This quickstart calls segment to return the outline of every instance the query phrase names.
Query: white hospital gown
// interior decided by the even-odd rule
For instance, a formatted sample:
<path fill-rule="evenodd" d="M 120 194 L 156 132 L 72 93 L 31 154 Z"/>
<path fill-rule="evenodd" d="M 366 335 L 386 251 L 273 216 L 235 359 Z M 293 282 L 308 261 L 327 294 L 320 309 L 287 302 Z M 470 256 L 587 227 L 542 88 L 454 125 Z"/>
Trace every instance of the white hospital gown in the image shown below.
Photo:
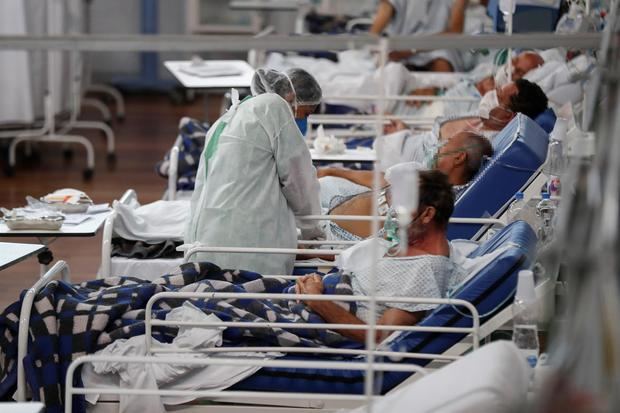
<path fill-rule="evenodd" d="M 326 213 L 346 200 L 356 195 L 371 191 L 371 189 L 365 186 L 357 184 L 347 179 L 338 177 L 328 176 L 319 179 L 320 189 L 320 195 L 321 207 L 324 213 Z"/>
<path fill-rule="evenodd" d="M 405 36 L 416 34 L 434 34 L 443 32 L 447 29 L 452 7 L 455 0 L 388 0 L 394 9 L 394 14 L 387 28 L 387 32 L 391 35 L 396 36 L 400 35 Z M 433 60 L 440 58 L 448 60 L 452 65 L 455 71 L 459 71 L 463 70 L 464 64 L 461 54 L 457 51 L 451 50 L 436 50 L 434 51 L 422 52 L 418 53 L 408 60 L 408 63 L 417 66 L 424 66 L 428 64 Z"/>
<path fill-rule="evenodd" d="M 443 96 L 451 98 L 458 97 L 469 97 L 479 99 L 475 101 L 437 101 L 418 107 L 408 105 L 406 102 L 398 102 L 395 106 L 393 113 L 398 116 L 419 116 L 423 118 L 435 118 L 439 116 L 450 115 L 457 115 L 474 112 L 478 109 L 479 100 L 481 96 L 473 80 L 469 79 L 463 79 L 447 89 Z"/>
<path fill-rule="evenodd" d="M 409 257 L 384 258 L 378 261 L 376 279 L 376 295 L 381 296 L 419 298 L 445 298 L 448 292 L 465 280 L 467 273 L 462 268 L 447 257 L 435 255 L 422 255 L 424 256 Z M 377 302 L 376 307 L 377 320 L 388 308 L 395 308 L 410 312 L 433 310 L 438 305 L 432 304 L 417 304 L 397 302 Z M 370 267 L 352 273 L 352 287 L 354 295 L 370 295 L 371 274 Z M 369 302 L 358 302 L 357 317 L 366 322 L 369 318 Z"/>
<path fill-rule="evenodd" d="M 376 137 L 373 148 L 377 151 L 377 160 L 382 171 L 400 163 L 417 162 L 427 166 L 439 148 L 440 142 L 440 129 L 446 122 L 478 117 L 474 112 L 467 114 L 458 114 L 437 118 L 431 131 L 427 131 L 419 133 L 415 133 L 409 130 L 397 132 L 393 134 Z M 491 141 L 500 132 L 489 130 L 476 130 L 476 132 L 482 135 Z"/>

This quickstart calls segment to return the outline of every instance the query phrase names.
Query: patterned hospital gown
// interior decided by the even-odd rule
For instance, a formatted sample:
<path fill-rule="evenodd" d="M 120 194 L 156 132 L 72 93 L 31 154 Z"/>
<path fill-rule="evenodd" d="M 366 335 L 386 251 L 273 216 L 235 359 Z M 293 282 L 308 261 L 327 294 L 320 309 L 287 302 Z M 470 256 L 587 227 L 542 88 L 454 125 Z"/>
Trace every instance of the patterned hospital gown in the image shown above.
<path fill-rule="evenodd" d="M 406 257 L 384 258 L 380 260 L 377 267 L 376 290 L 376 296 L 435 298 L 445 298 L 450 291 L 464 281 L 467 275 L 466 271 L 447 257 L 434 255 L 424 255 L 415 257 Z M 437 306 L 433 304 L 419 304 L 388 302 L 377 302 L 376 306 L 377 314 L 377 319 L 389 308 L 396 308 L 411 312 L 431 310 Z M 352 288 L 355 295 L 370 295 L 370 267 L 352 274 Z M 357 317 L 366 322 L 369 320 L 368 302 L 358 302 Z"/>

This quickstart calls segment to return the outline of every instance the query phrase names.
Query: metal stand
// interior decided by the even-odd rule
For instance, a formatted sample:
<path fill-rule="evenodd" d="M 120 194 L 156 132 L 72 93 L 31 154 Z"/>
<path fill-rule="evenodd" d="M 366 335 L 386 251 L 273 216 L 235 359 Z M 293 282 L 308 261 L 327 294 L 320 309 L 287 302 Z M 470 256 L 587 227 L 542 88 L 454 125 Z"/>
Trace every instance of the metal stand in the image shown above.
<path fill-rule="evenodd" d="M 96 129 L 101 131 L 105 136 L 107 144 L 107 152 L 109 159 L 115 159 L 115 136 L 113 130 L 106 123 L 94 121 L 84 121 L 78 120 L 80 113 L 82 90 L 82 60 L 80 52 L 74 52 L 75 63 L 74 66 L 76 73 L 72 82 L 72 90 L 73 102 L 69 121 L 63 124 L 59 132 L 63 134 L 67 133 L 74 129 Z"/>
<path fill-rule="evenodd" d="M 115 88 L 111 86 L 103 84 L 95 84 L 91 83 L 91 79 L 92 69 L 86 57 L 84 74 L 85 82 L 84 88 L 83 86 L 82 105 L 89 106 L 93 106 L 101 112 L 104 121 L 109 122 L 111 121 L 110 111 L 104 103 L 97 99 L 85 99 L 83 96 L 89 93 L 97 93 L 106 95 L 114 101 L 116 110 L 116 120 L 122 123 L 125 119 L 125 104 L 124 99 L 120 92 Z M 89 34 L 91 30 L 90 9 L 93 0 L 84 0 L 85 9 L 82 16 L 84 32 Z"/>
<path fill-rule="evenodd" d="M 55 70 L 59 51 L 47 50 L 47 66 L 48 88 L 45 97 L 44 108 L 45 106 L 44 124 L 42 128 L 38 130 L 28 130 L 20 132 L 14 134 L 15 138 L 11 143 L 9 147 L 9 165 L 7 171 L 9 175 L 13 175 L 16 162 L 16 149 L 19 144 L 23 142 L 45 142 L 78 143 L 85 147 L 87 158 L 87 167 L 84 171 L 84 178 L 88 180 L 93 176 L 95 164 L 94 155 L 94 149 L 91 143 L 83 136 L 71 135 L 64 134 L 69 130 L 65 129 L 56 134 L 54 101 L 53 97 L 56 95 L 55 80 L 56 75 Z M 58 7 L 57 0 L 50 0 L 47 4 L 47 33 L 53 34 L 59 31 L 56 27 L 53 17 L 55 14 L 55 7 Z M 114 142 L 112 137 L 111 143 L 113 148 Z M 76 114 L 72 112 L 72 118 Z M 103 124 L 109 130 L 107 125 Z"/>

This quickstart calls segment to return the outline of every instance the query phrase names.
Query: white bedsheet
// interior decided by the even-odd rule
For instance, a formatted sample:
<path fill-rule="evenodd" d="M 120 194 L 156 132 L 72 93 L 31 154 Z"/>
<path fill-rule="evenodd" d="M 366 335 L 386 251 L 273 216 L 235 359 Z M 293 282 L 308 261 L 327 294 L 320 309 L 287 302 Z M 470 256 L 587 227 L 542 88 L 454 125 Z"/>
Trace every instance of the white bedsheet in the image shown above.
<path fill-rule="evenodd" d="M 110 276 L 129 276 L 151 281 L 178 268 L 183 262 L 183 258 L 172 258 L 142 259 L 119 257 L 111 257 Z"/>
<path fill-rule="evenodd" d="M 459 360 L 394 392 L 376 402 L 372 411 L 393 413 L 426 412 L 439 412 L 464 413 L 521 411 L 526 398 L 531 370 L 515 345 L 508 341 L 498 341 L 482 347 Z M 366 413 L 366 405 L 352 410 L 345 411 L 351 413 Z"/>
<path fill-rule="evenodd" d="M 137 203 L 128 205 L 115 201 L 113 206 L 117 213 L 117 216 L 114 222 L 114 233 L 124 239 L 156 243 L 168 240 L 183 241 L 185 227 L 189 221 L 190 205 L 189 201 L 185 200 L 177 200 L 173 201 L 158 201 L 141 206 Z"/>
<path fill-rule="evenodd" d="M 260 367 L 246 365 L 242 366 L 219 365 L 199 366 L 190 366 L 163 364 L 145 364 L 110 362 L 103 362 L 92 364 L 85 364 L 82 370 L 82 379 L 85 387 L 96 388 L 104 388 L 115 387 L 139 389 L 212 390 L 217 391 L 229 387 L 256 372 Z M 180 327 L 178 335 L 171 344 L 161 343 L 153 340 L 157 347 L 172 349 L 199 351 L 203 349 L 221 346 L 223 329 L 192 327 Z M 171 405 L 185 403 L 195 398 L 189 397 L 131 396 L 121 395 L 119 413 L 165 413 L 164 404 Z M 128 339 L 117 340 L 95 354 L 104 355 L 142 356 L 146 355 L 145 344 L 145 336 L 141 335 Z M 169 321 L 184 321 L 207 322 L 219 321 L 218 317 L 212 314 L 207 315 L 188 301 L 181 307 L 172 310 L 165 319 Z M 226 357 L 247 357 L 274 358 L 280 353 L 226 353 Z M 198 353 L 155 353 L 159 356 L 170 357 L 205 358 L 205 355 Z M 98 401 L 100 395 L 89 395 L 85 399 L 93 405 Z"/>

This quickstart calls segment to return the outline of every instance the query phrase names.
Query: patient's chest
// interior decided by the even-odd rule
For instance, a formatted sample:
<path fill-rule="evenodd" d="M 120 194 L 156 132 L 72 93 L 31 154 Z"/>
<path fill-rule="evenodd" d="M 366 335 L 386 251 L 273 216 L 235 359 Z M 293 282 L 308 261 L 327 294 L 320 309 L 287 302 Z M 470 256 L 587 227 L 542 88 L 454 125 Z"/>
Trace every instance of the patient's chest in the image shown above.
<path fill-rule="evenodd" d="M 448 121 L 441 125 L 440 129 L 439 140 L 446 140 L 453 136 L 457 133 L 465 130 L 472 131 L 476 131 L 482 129 L 482 123 L 478 117 L 466 117 L 468 118 L 457 119 Z"/>

